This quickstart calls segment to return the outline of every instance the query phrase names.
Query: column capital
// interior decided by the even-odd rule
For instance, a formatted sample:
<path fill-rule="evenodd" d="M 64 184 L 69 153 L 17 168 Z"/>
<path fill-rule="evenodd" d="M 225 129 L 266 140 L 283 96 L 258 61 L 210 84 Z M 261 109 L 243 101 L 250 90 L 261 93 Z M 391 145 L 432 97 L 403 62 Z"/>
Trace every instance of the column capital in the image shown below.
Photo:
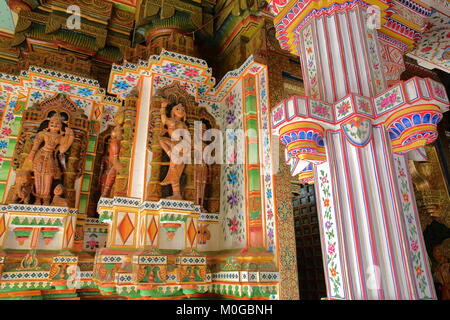
<path fill-rule="evenodd" d="M 307 97 L 293 96 L 284 100 L 273 109 L 271 117 L 274 135 L 279 135 L 281 141 L 287 148 L 287 160 L 291 162 L 292 171 L 293 175 L 297 175 L 307 162 L 317 164 L 326 161 L 324 142 L 325 130 L 342 131 L 350 143 L 358 147 L 364 147 L 371 138 L 371 127 L 377 125 L 384 125 L 392 142 L 393 151 L 399 153 L 405 153 L 432 142 L 437 138 L 437 123 L 442 119 L 442 113 L 448 111 L 449 101 L 443 85 L 433 80 L 415 77 L 406 81 L 402 81 L 373 97 L 366 97 L 352 93 L 334 103 L 328 103 Z M 304 163 L 296 169 L 299 161 Z"/>
<path fill-rule="evenodd" d="M 425 24 L 423 22 L 431 15 L 432 11 L 430 7 L 422 2 L 417 0 L 399 1 L 375 0 L 335 0 L 331 1 L 323 0 L 268 0 L 270 9 L 274 16 L 274 24 L 276 28 L 276 34 L 282 48 L 290 51 L 292 54 L 299 55 L 299 50 L 295 36 L 295 30 L 300 28 L 313 18 L 330 15 L 338 11 L 344 11 L 352 9 L 357 6 L 365 8 L 374 7 L 379 14 L 379 18 L 380 32 L 403 43 L 410 48 L 414 45 L 415 41 L 419 38 Z M 412 14 L 408 11 L 412 11 L 415 16 L 413 22 L 409 22 L 410 16 L 404 16 Z"/>

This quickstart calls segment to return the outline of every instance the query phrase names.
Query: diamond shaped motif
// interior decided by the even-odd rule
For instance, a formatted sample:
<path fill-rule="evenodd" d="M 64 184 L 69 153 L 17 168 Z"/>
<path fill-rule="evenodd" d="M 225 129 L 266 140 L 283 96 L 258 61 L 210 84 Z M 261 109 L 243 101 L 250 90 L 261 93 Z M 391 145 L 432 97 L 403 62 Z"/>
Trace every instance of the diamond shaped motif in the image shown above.
<path fill-rule="evenodd" d="M 5 219 L 3 214 L 0 219 L 0 238 L 3 235 L 6 230 L 5 223 Z"/>
<path fill-rule="evenodd" d="M 195 240 L 197 233 L 197 232 L 193 219 L 191 219 L 188 229 L 188 233 L 187 231 L 189 241 L 192 247 Z"/>
<path fill-rule="evenodd" d="M 121 238 L 123 242 L 123 244 L 126 243 L 129 237 L 135 228 L 128 214 L 125 214 L 124 218 L 123 218 L 118 227 L 118 230 Z"/>
<path fill-rule="evenodd" d="M 150 241 L 152 245 L 154 241 L 158 232 L 158 228 L 155 219 L 155 217 L 152 217 L 152 219 L 147 230 L 150 240 Z"/>
<path fill-rule="evenodd" d="M 74 233 L 74 229 L 73 228 L 72 223 L 70 220 L 69 223 L 67 227 L 66 232 L 67 246 L 68 246 L 71 240 Z"/>
<path fill-rule="evenodd" d="M 101 111 L 99 107 L 96 107 L 95 112 L 94 110 L 94 114 L 97 120 L 100 116 L 101 114 Z"/>

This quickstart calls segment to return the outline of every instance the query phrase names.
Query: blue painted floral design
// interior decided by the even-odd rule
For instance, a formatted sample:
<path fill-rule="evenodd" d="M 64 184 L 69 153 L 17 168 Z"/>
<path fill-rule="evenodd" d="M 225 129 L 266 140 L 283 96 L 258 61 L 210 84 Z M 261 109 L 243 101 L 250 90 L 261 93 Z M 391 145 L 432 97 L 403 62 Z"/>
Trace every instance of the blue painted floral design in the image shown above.
<path fill-rule="evenodd" d="M 78 90 L 78 93 L 84 96 L 88 96 L 93 94 L 93 90 L 85 88 L 82 88 Z"/>
<path fill-rule="evenodd" d="M 228 178 L 228 183 L 232 185 L 238 184 L 237 183 L 237 173 L 233 171 L 229 173 L 228 172 L 227 180 Z"/>
<path fill-rule="evenodd" d="M 124 90 L 128 89 L 129 88 L 129 84 L 127 82 L 123 81 L 117 81 L 115 82 L 114 83 L 115 89 Z"/>

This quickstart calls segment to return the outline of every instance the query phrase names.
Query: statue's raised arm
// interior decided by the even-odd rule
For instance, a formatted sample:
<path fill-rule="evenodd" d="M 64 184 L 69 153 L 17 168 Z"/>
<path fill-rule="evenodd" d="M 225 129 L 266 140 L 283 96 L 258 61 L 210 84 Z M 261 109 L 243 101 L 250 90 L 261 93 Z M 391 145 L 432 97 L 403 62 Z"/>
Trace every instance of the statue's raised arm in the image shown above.
<path fill-rule="evenodd" d="M 73 130 L 69 127 L 66 127 L 65 130 L 64 134 L 61 139 L 59 149 L 60 153 L 64 153 L 69 149 L 72 144 L 74 140 L 74 134 Z"/>

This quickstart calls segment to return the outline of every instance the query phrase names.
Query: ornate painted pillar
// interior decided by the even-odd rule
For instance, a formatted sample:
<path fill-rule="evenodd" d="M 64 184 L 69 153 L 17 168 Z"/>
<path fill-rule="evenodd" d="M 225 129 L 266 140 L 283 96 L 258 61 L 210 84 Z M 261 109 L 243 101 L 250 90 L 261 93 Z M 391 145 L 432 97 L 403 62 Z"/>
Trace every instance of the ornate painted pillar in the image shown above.
<path fill-rule="evenodd" d="M 376 29 L 372 28 L 372 5 L 376 5 L 380 11 L 381 23 L 385 22 L 385 11 L 389 6 L 383 1 L 292 1 L 283 6 L 271 2 L 279 41 L 283 47 L 300 56 L 307 97 L 294 96 L 281 102 L 272 110 L 272 129 L 286 147 L 286 156 L 294 175 L 307 171 L 310 164 L 314 164 L 314 179 L 317 197 L 328 299 L 435 299 L 435 293 L 422 236 L 406 157 L 406 153 L 435 140 L 437 136 L 436 126 L 448 108 L 448 98 L 442 85 L 429 79 L 413 78 L 404 82 L 399 82 L 388 89 L 382 63 Z"/>

